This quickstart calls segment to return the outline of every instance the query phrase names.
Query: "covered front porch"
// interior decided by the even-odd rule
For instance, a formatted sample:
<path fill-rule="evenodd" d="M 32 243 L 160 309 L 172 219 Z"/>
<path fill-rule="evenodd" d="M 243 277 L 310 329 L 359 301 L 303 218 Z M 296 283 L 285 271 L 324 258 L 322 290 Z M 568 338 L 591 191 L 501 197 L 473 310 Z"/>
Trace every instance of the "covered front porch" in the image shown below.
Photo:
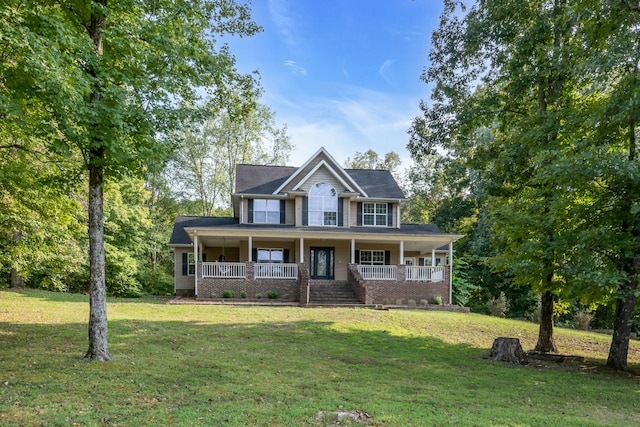
<path fill-rule="evenodd" d="M 451 301 L 451 261 L 454 256 L 451 235 L 433 236 L 429 239 L 419 235 L 399 236 L 388 233 L 377 235 L 361 233 L 305 229 L 258 230 L 254 227 L 250 233 L 237 230 L 187 230 L 193 240 L 193 252 L 189 257 L 192 264 L 187 267 L 193 274 L 195 296 L 200 299 L 222 298 L 225 291 L 231 291 L 236 298 L 242 297 L 248 300 L 267 299 L 270 295 L 281 301 L 296 301 L 302 304 L 313 304 L 311 297 L 334 284 L 349 284 L 361 304 L 392 304 L 401 300 L 418 304 L 438 295 L 446 305 Z"/>

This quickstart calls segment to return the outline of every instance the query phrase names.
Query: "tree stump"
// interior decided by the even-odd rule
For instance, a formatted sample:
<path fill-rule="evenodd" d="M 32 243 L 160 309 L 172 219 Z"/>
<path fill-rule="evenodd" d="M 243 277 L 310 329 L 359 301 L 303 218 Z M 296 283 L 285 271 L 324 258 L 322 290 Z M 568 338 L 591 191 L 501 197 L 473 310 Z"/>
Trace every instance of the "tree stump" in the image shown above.
<path fill-rule="evenodd" d="M 526 364 L 527 362 L 526 355 L 522 348 L 521 344 L 518 338 L 499 337 L 494 340 L 490 355 L 492 360 L 517 364 Z"/>

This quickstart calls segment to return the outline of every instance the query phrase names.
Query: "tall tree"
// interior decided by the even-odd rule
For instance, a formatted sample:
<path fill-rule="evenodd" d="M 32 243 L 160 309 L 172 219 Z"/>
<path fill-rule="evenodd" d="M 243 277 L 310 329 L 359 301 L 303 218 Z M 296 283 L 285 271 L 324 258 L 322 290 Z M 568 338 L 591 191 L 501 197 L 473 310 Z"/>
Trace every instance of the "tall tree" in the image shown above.
<path fill-rule="evenodd" d="M 551 308 L 555 295 L 564 291 L 582 299 L 612 297 L 617 300 L 615 330 L 607 365 L 625 370 L 631 317 L 638 289 L 640 219 L 636 205 L 640 199 L 635 142 L 637 114 L 638 21 L 629 2 L 570 2 L 562 0 L 510 1 L 479 0 L 467 12 L 462 2 L 446 1 L 444 13 L 424 77 L 427 81 L 435 83 L 431 105 L 423 104 L 425 115 L 415 121 L 411 148 L 417 153 L 439 149 L 465 163 L 480 179 L 485 197 L 482 203 L 488 208 L 498 253 L 495 262 L 523 282 L 534 282 L 543 294 L 543 315 L 537 349 L 553 350 Z M 599 269 L 598 274 L 579 274 L 584 282 L 578 284 L 574 273 L 589 266 Z M 484 142 L 477 138 L 478 132 L 490 131 L 492 137 Z"/>
<path fill-rule="evenodd" d="M 357 152 L 352 156 L 348 157 L 345 161 L 344 165 L 346 168 L 359 169 L 380 169 L 389 171 L 400 184 L 404 181 L 399 168 L 402 162 L 399 156 L 396 152 L 391 151 L 385 154 L 383 158 L 373 149 L 370 149 L 365 152 Z"/>
<path fill-rule="evenodd" d="M 0 5 L 0 24 L 4 31 L 0 41 L 1 93 L 6 100 L 1 113 L 4 119 L 48 139 L 50 151 L 61 153 L 81 152 L 89 179 L 89 240 L 90 284 L 89 347 L 85 359 L 110 361 L 106 306 L 103 203 L 103 187 L 105 174 L 114 176 L 141 171 L 151 162 L 163 159 L 172 148 L 162 139 L 187 116 L 193 116 L 204 103 L 203 98 L 214 96 L 224 80 L 241 80 L 251 92 L 255 83 L 251 77 L 236 75 L 233 58 L 226 48 L 217 49 L 215 37 L 221 33 L 253 34 L 259 29 L 249 20 L 249 9 L 230 0 L 153 1 L 62 0 L 57 2 L 41 0 L 7 0 Z M 24 121 L 21 117 L 27 112 L 41 119 Z"/>
<path fill-rule="evenodd" d="M 438 31 L 434 32 L 430 66 L 423 75 L 425 81 L 435 83 L 432 105 L 422 104 L 426 116 L 415 121 L 411 147 L 413 152 L 445 150 L 448 156 L 470 168 L 480 180 L 484 197 L 483 204 L 491 209 L 504 210 L 509 201 L 527 200 L 535 190 L 538 202 L 535 207 L 543 215 L 549 215 L 554 191 L 553 177 L 535 165 L 557 160 L 549 156 L 558 150 L 559 114 L 568 66 L 564 48 L 572 29 L 567 23 L 564 2 L 560 0 L 526 2 L 485 0 L 473 5 L 466 14 L 459 14 L 466 9 L 461 2 L 447 1 Z M 538 228 L 534 234 L 523 234 L 518 227 L 505 226 L 519 219 L 517 215 L 493 215 L 491 223 L 493 227 L 506 222 L 498 234 L 511 243 L 518 242 L 513 251 L 498 250 L 499 265 L 516 277 L 516 281 L 533 282 L 543 294 L 539 339 L 535 349 L 542 351 L 554 350 L 552 309 L 555 290 L 560 286 L 556 283 L 557 257 L 554 247 L 555 230 L 550 222 L 539 222 L 545 228 Z M 532 245 L 537 245 L 538 261 L 533 264 L 524 262 L 531 257 Z"/>
<path fill-rule="evenodd" d="M 287 162 L 292 146 L 286 131 L 286 125 L 279 128 L 275 123 L 275 114 L 267 107 L 258 103 L 253 103 L 242 109 L 220 109 L 202 125 L 197 127 L 187 127 L 173 134 L 178 146 L 174 157 L 167 169 L 167 173 L 182 192 L 182 198 L 199 201 L 202 215 L 209 216 L 216 212 L 221 213 L 227 211 L 231 205 L 231 196 L 235 187 L 235 172 L 237 164 L 242 163 L 281 165 Z"/>

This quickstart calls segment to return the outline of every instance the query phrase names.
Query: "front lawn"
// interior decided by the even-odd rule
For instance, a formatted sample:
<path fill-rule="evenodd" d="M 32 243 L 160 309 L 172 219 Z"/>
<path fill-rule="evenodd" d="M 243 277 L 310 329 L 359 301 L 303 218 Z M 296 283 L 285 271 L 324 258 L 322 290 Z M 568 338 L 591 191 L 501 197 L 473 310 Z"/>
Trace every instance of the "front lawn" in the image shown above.
<path fill-rule="evenodd" d="M 526 351 L 534 346 L 538 325 L 480 315 L 412 310 L 333 309 L 286 307 L 243 307 L 223 305 L 166 305 L 162 299 L 108 300 L 109 340 L 113 363 L 88 363 L 80 361 L 87 347 L 88 297 L 37 291 L 0 291 L 0 425 L 117 426 L 217 426 L 331 426 L 335 418 L 317 416 L 321 412 L 360 410 L 371 416 L 367 423 L 372 426 L 486 425 L 499 426 L 541 426 L 640 425 L 640 342 L 632 342 L 629 360 L 633 374 L 618 374 L 603 368 L 610 340 L 608 336 L 556 328 L 557 341 L 562 353 L 587 357 L 585 365 L 518 367 L 492 363 L 486 358 L 494 338 L 501 336 L 519 337 Z M 343 419 L 343 424 L 361 425 Z"/>

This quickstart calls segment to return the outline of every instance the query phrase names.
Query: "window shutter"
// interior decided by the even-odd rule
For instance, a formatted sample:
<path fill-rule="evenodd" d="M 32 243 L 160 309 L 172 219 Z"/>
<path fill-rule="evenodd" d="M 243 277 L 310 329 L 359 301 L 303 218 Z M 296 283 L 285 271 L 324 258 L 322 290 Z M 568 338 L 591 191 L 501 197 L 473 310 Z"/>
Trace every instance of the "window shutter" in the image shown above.
<path fill-rule="evenodd" d="M 361 226 L 362 224 L 362 202 L 358 202 L 357 205 L 357 225 Z"/>
<path fill-rule="evenodd" d="M 421 256 L 418 260 L 418 265 L 421 266 L 425 266 L 425 259 L 422 257 Z"/>
<path fill-rule="evenodd" d="M 248 199 L 248 215 L 247 222 L 249 223 L 253 223 L 253 199 Z"/>
<path fill-rule="evenodd" d="M 304 226 L 308 225 L 308 197 L 304 196 L 306 197 L 303 197 L 303 211 L 302 216 L 303 214 L 302 223 Z"/>
<path fill-rule="evenodd" d="M 283 249 L 283 262 L 285 263 L 289 263 L 289 249 Z"/>
<path fill-rule="evenodd" d="M 338 219 L 338 223 L 337 225 L 341 227 L 343 226 L 343 221 L 344 199 L 340 198 L 338 198 L 338 213 L 337 211 Z"/>
<path fill-rule="evenodd" d="M 186 252 L 182 254 L 182 275 L 184 276 L 188 275 L 188 252 L 187 254 Z"/>
<path fill-rule="evenodd" d="M 280 224 L 285 224 L 286 222 L 286 217 L 285 210 L 286 204 L 285 200 L 281 200 L 280 203 Z"/>
<path fill-rule="evenodd" d="M 360 252 L 359 250 L 355 250 L 355 263 L 358 264 L 360 263 Z"/>
<path fill-rule="evenodd" d="M 393 205 L 392 203 L 388 203 L 387 206 L 387 225 L 388 227 L 392 227 L 393 225 Z"/>
<path fill-rule="evenodd" d="M 258 254 L 258 249 L 256 248 L 252 248 L 252 260 L 253 262 L 257 262 Z"/>
<path fill-rule="evenodd" d="M 206 253 L 203 252 L 202 255 L 202 262 L 206 262 Z"/>
<path fill-rule="evenodd" d="M 388 251 L 385 251 L 385 265 L 390 265 L 390 251 L 386 250 Z"/>

